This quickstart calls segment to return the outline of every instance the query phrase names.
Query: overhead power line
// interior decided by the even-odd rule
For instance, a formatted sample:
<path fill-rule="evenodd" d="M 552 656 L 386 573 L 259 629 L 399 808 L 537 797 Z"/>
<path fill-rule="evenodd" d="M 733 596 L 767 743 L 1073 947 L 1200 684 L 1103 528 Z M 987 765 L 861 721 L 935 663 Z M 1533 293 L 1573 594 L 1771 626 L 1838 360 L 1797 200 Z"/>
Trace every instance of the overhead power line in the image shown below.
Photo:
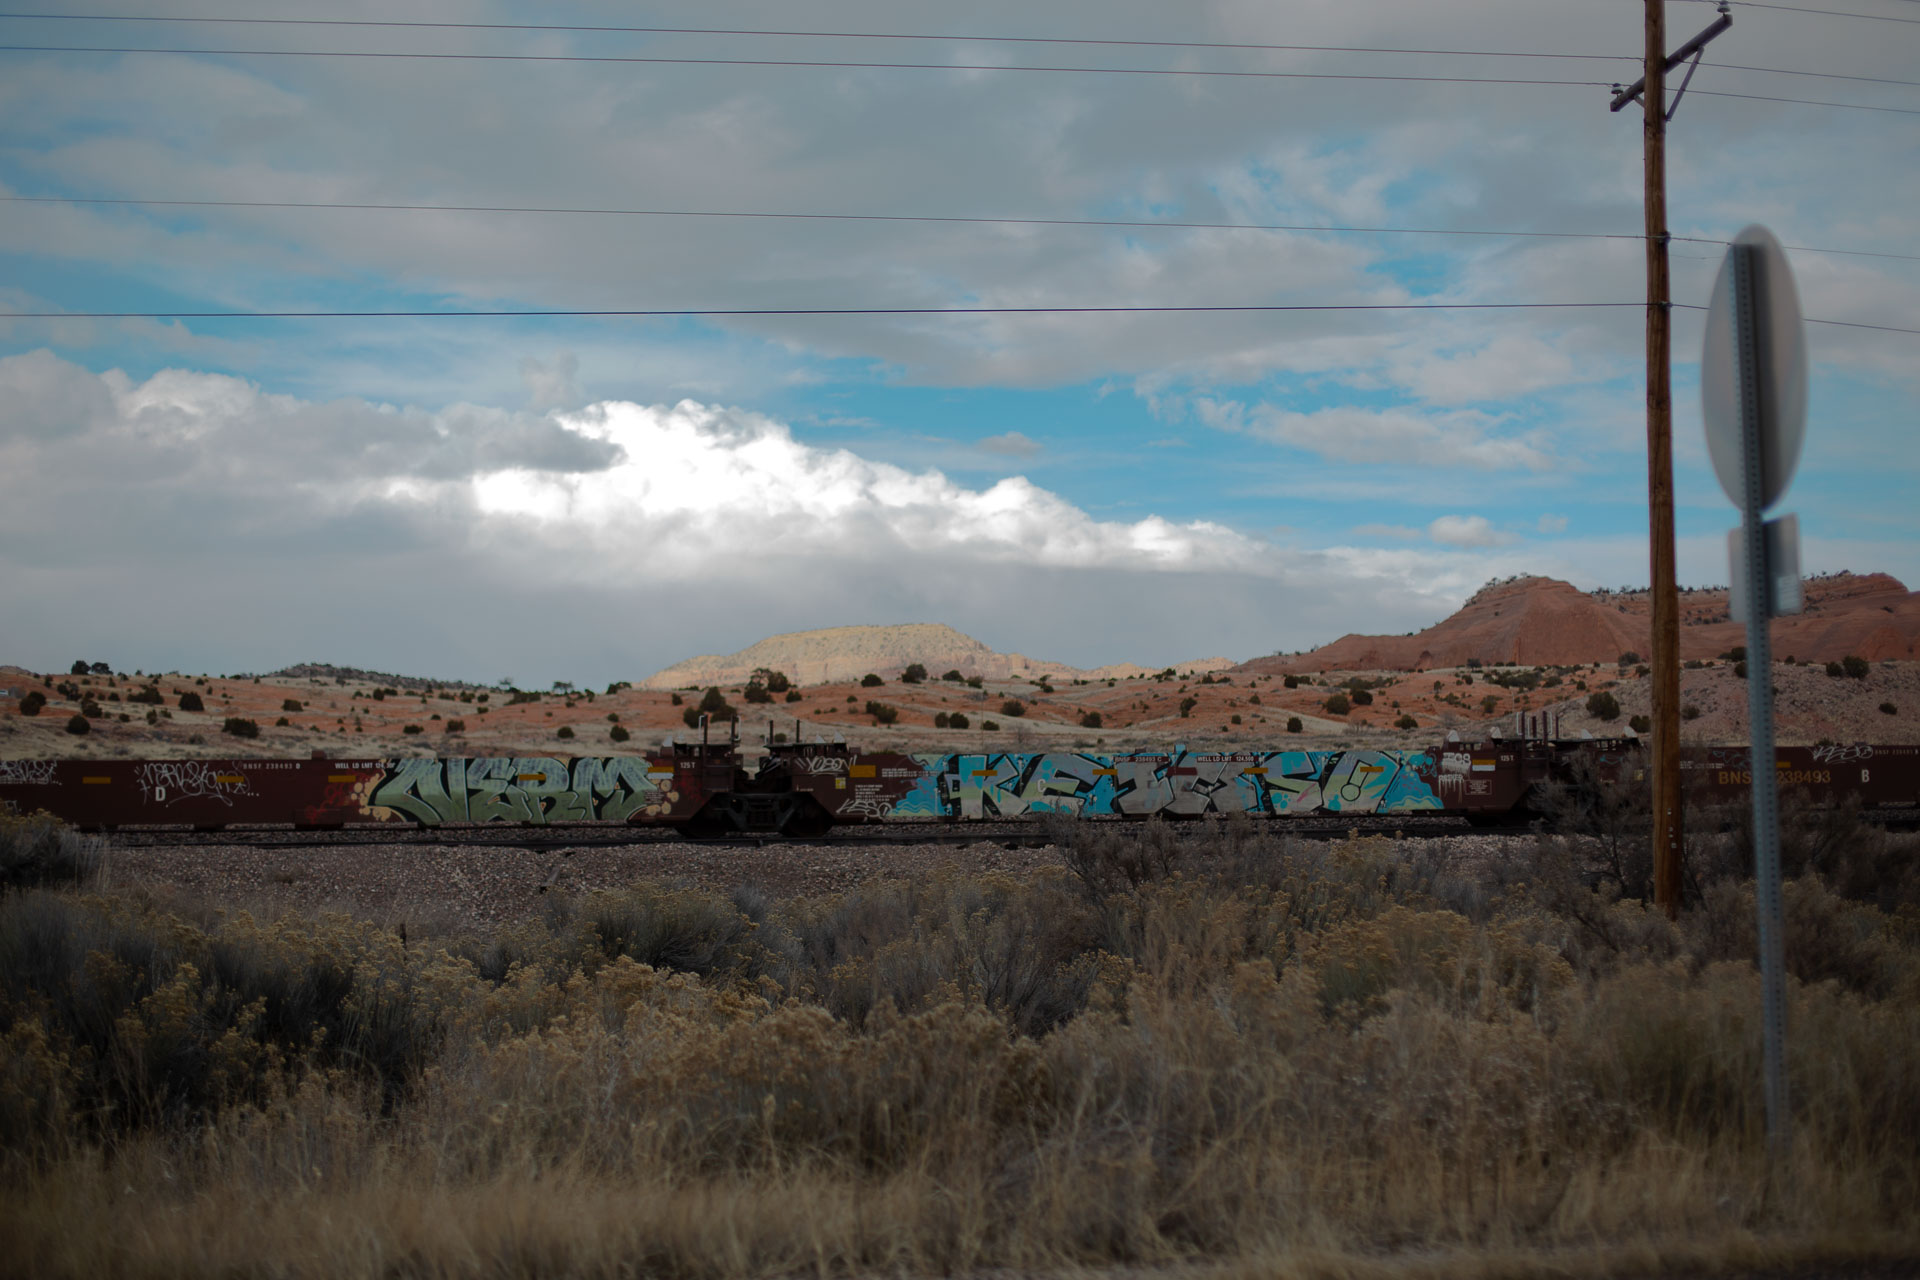
<path fill-rule="evenodd" d="M 583 64 L 723 66 L 788 68 L 860 69 L 1259 79 L 1606 87 L 1612 82 L 1557 79 L 1180 68 L 1114 68 L 1063 66 L 789 59 L 703 58 L 663 56 L 390 51 L 231 49 L 175 47 L 0 45 L 0 52 L 358 59 Z"/>
<path fill-rule="evenodd" d="M 1390 312 L 1645 308 L 1645 301 L 1333 304 L 1264 304 L 989 306 L 834 308 L 733 308 L 385 310 L 69 312 L 0 312 L 1 319 L 177 320 L 206 319 L 420 319 L 645 318 L 862 317 L 1007 315 L 1018 316 L 1075 315 Z M 1920 329 L 1806 317 L 1806 323 L 1906 334 L 1920 334 Z M 1695 304 L 1671 303 L 1677 309 L 1704 311 L 1709 308 Z"/>
<path fill-rule="evenodd" d="M 426 318 L 437 319 L 502 318 L 651 318 L 972 315 L 1054 315 L 1444 311 L 1643 308 L 1644 301 L 1620 302 L 1507 302 L 1467 303 L 1107 305 L 783 308 L 545 309 L 232 311 L 72 312 L 0 312 L 0 316 L 12 319 L 342 319 Z"/>
<path fill-rule="evenodd" d="M 472 205 L 349 202 L 240 200 L 201 200 L 4 195 L 0 202 L 126 207 L 246 208 L 334 211 L 425 212 L 720 219 L 871 222 L 918 224 L 996 225 L 1099 229 L 1204 230 L 1325 234 L 1360 234 L 1630 241 L 1643 240 L 1641 233 L 1608 233 L 1476 228 L 1442 228 L 1087 218 L 1083 219 L 983 216 L 545 206 Z M 1785 248 L 1798 252 L 1920 261 L 1920 255 L 1788 244 Z M 1709 237 L 1671 236 L 1673 242 L 1724 245 L 1731 242 Z"/>
<path fill-rule="evenodd" d="M 1808 100 L 1774 96 L 1750 94 L 1694 88 L 1690 90 L 1694 95 L 1792 104 L 1891 113 L 1920 115 L 1920 109 Z"/>
<path fill-rule="evenodd" d="M 1703 62 L 1702 67 L 1742 71 L 1867 83 L 1873 83 L 1912 87 L 1920 87 L 1920 81 L 1849 74 L 1818 72 L 1793 69 L 1761 67 L 1713 62 Z"/>
<path fill-rule="evenodd" d="M 716 66 L 1129 76 L 1160 78 L 1199 78 L 1617 88 L 1617 82 L 1565 79 L 1192 68 L 1159 68 L 793 59 L 705 58 L 662 56 L 401 51 L 235 49 L 134 46 L 0 45 L 0 53 L 40 53 L 493 62 L 506 63 Z M 1920 115 L 1920 110 L 1694 89 L 1696 95 L 1767 101 L 1807 106 Z"/>
<path fill-rule="evenodd" d="M 1246 51 L 1272 51 L 1353 54 L 1635 62 L 1631 55 L 1535 51 L 1291 44 L 1243 41 L 1201 41 L 945 33 L 870 32 L 745 28 L 718 28 L 538 23 L 503 23 L 171 15 L 0 13 L 0 19 L 275 26 L 562 33 L 844 39 Z M 1920 81 L 1723 63 L 1707 63 L 1731 70 L 1920 87 Z"/>
<path fill-rule="evenodd" d="M 1743 7 L 1792 12 L 1828 17 L 1870 20 L 1908 24 L 1920 24 L 1920 19 L 1829 10 L 1771 3 L 1764 3 L 1759 0 L 1732 0 Z"/>
<path fill-rule="evenodd" d="M 1355 46 L 1335 46 L 1223 41 L 1195 41 L 945 33 L 922 33 L 604 25 L 240 17 L 21 13 L 0 13 L 0 18 L 76 21 L 258 25 L 574 33 L 885 40 L 1224 50 L 1315 52 L 1616 61 L 1635 61 L 1630 55 Z"/>
<path fill-rule="evenodd" d="M 1809 317 L 1803 317 L 1803 323 L 1894 333 L 1920 335 L 1920 328 L 1914 328 Z M 1695 311 L 1708 311 L 1710 307 L 1697 304 L 1669 303 L 1673 308 Z"/>
<path fill-rule="evenodd" d="M 0 19 L 274 26 L 598 34 L 621 34 L 882 40 L 1245 51 L 1271 51 L 1353 54 L 1637 62 L 1631 55 L 1531 51 L 1291 44 L 1242 41 L 1200 41 L 946 33 L 879 32 L 536 23 L 505 23 L 168 15 L 0 13 Z M 1920 87 L 1920 81 L 1723 63 L 1707 63 L 1729 70 Z"/>

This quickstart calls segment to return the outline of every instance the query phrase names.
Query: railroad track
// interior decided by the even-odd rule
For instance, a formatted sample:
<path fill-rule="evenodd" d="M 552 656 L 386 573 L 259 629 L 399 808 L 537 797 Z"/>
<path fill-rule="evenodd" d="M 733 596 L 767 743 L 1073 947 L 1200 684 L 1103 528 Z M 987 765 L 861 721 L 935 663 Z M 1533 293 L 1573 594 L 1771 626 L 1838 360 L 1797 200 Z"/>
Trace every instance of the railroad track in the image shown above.
<path fill-rule="evenodd" d="M 1038 847 L 1059 842 L 1061 826 L 1032 820 L 970 823 L 903 823 L 843 828 L 819 837 L 789 837 L 774 833 L 744 833 L 696 839 L 670 829 L 596 825 L 541 827 L 350 827 L 322 830 L 300 830 L 284 827 L 236 827 L 206 830 L 156 828 L 115 831 L 107 837 L 115 846 L 129 848 L 188 847 L 231 845 L 265 848 L 353 847 L 366 845 L 492 847 L 540 851 L 592 848 L 693 844 L 705 847 L 959 845 L 987 842 L 1009 848 Z M 1318 840 L 1346 838 L 1351 835 L 1426 836 L 1464 834 L 1474 829 L 1463 817 L 1425 815 L 1323 815 L 1262 822 L 1260 830 Z M 1101 820 L 1085 824 L 1089 829 L 1131 838 L 1157 829 L 1187 840 L 1217 830 L 1215 821 L 1193 820 L 1160 823 Z"/>

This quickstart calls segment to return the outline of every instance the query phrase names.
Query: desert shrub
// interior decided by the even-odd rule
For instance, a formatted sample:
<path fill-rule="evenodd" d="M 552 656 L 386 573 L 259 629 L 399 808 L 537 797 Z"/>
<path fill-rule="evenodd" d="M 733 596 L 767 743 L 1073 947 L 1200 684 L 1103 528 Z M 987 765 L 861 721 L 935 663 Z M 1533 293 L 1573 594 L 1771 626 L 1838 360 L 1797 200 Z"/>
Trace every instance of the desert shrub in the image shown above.
<path fill-rule="evenodd" d="M 763 686 L 756 682 L 750 682 L 743 689 L 743 699 L 750 704 L 764 704 L 773 702 L 773 695 Z"/>
<path fill-rule="evenodd" d="M 163 704 L 164 698 L 158 687 L 150 685 L 128 693 L 127 698 L 129 702 L 140 703 L 157 707 Z"/>
<path fill-rule="evenodd" d="M 1853 655 L 1849 655 L 1842 659 L 1842 670 L 1847 678 L 1862 680 L 1866 678 L 1870 670 L 1870 665 L 1865 659 Z"/>
<path fill-rule="evenodd" d="M 791 685 L 790 679 L 783 671 L 763 668 L 756 670 L 753 674 L 755 682 L 763 684 L 767 691 L 772 694 L 783 694 L 789 692 Z"/>
<path fill-rule="evenodd" d="M 100 703 L 89 697 L 82 700 L 79 713 L 91 719 L 101 718 L 104 713 Z"/>
<path fill-rule="evenodd" d="M 1483 714 L 1491 715 L 1498 709 L 1499 699 L 1497 695 L 1488 694 L 1481 699 L 1480 706 Z"/>
<path fill-rule="evenodd" d="M 609 731 L 610 740 L 615 743 L 623 743 L 629 741 L 632 735 L 624 726 L 614 725 Z"/>
<path fill-rule="evenodd" d="M 556 737 L 562 739 L 570 740 L 575 738 L 576 734 L 572 726 L 562 725 L 556 731 Z"/>
<path fill-rule="evenodd" d="M 1402 730 L 1410 730 L 1418 728 L 1418 722 L 1411 714 L 1403 714 L 1395 720 L 1395 727 Z"/>
<path fill-rule="evenodd" d="M 1697 719 L 1702 713 L 1699 707 L 1693 704 L 1686 704 L 1681 708 L 1680 715 L 1682 720 L 1689 721 Z"/>
<path fill-rule="evenodd" d="M 285 716 L 281 716 L 276 719 L 275 723 L 275 727 L 290 727 L 290 720 Z"/>
<path fill-rule="evenodd" d="M 465 719 L 451 718 L 444 722 L 444 733 L 451 735 L 464 733 L 466 729 Z"/>
<path fill-rule="evenodd" d="M 204 702 L 201 695 L 194 691 L 187 691 L 180 694 L 178 704 L 180 710 L 188 712 L 204 712 Z"/>
<path fill-rule="evenodd" d="M 862 688 L 881 687 L 885 682 L 876 674 L 872 673 L 868 673 L 861 679 L 860 684 Z"/>
<path fill-rule="evenodd" d="M 1634 715 L 1629 717 L 1628 724 L 1630 729 L 1637 734 L 1643 734 L 1650 733 L 1652 728 L 1652 722 L 1650 717 L 1646 715 Z"/>
<path fill-rule="evenodd" d="M 1295 716 L 1288 719 L 1286 726 L 1286 731 L 1290 733 L 1302 733 L 1304 730 L 1304 724 L 1300 717 Z"/>
<path fill-rule="evenodd" d="M 1841 663 L 1836 661 L 1830 661 L 1825 664 L 1825 674 L 1830 678 L 1841 678 L 1845 673 L 1845 669 Z"/>
<path fill-rule="evenodd" d="M 1764 1214 L 1768 1250 L 1871 1239 L 1911 1252 L 1910 1189 L 1920 1183 L 1920 961 L 1910 929 L 1818 880 L 1788 885 L 1789 1065 L 1795 1110 L 1794 1196 L 1780 1201 L 1761 1132 L 1750 891 L 1727 879 L 1677 927 L 1649 908 L 1584 887 L 1578 866 L 1534 869 L 1492 895 L 1392 841 L 1296 842 L 1276 823 L 1072 825 L 1055 837 L 1073 871 L 877 880 L 813 899 L 641 886 L 556 904 L 540 918 L 426 945 L 348 918 L 169 912 L 144 895 L 18 894 L 0 902 L 0 1157 L 9 1167 L 0 1220 L 22 1274 L 200 1274 L 210 1238 L 231 1275 L 273 1272 L 296 1247 L 315 1274 L 456 1274 L 497 1257 L 501 1273 L 751 1275 L 1028 1272 L 1038 1259 L 1131 1270 L 1168 1261 L 1274 1271 L 1247 1243 L 1308 1237 L 1325 1273 L 1429 1268 L 1434 1250 L 1498 1248 L 1511 1275 L 1552 1269 L 1570 1248 L 1700 1258 L 1724 1234 L 1745 1249 Z M 445 1213 L 449 1230 L 422 1231 L 422 1213 Z"/>
<path fill-rule="evenodd" d="M 266 1101 L 288 1085 L 281 1062 L 294 1055 L 306 1069 L 331 1070 L 381 1086 L 372 1105 L 390 1104 L 417 1079 L 455 1011 L 444 988 L 434 994 L 427 966 L 384 929 L 335 917 L 319 925 L 291 919 L 263 927 L 248 916 L 205 928 L 130 900 L 69 899 L 42 891 L 0 902 L 0 999 L 41 992 L 40 1043 L 65 1057 L 70 1124 L 100 1134 L 199 1121 L 235 1104 Z"/>
<path fill-rule="evenodd" d="M 91 726 L 90 722 L 84 714 L 75 714 L 69 718 L 65 726 L 65 732 L 77 736 L 84 735 L 90 732 Z"/>
<path fill-rule="evenodd" d="M 1190 695 L 1182 699 L 1178 705 L 1179 714 L 1183 718 L 1188 718 L 1193 710 L 1198 704 L 1198 698 Z"/>
<path fill-rule="evenodd" d="M 995 732 L 999 731 L 1001 727 L 999 723 L 990 719 L 985 719 L 981 725 L 982 732 Z"/>
<path fill-rule="evenodd" d="M 1352 705 L 1363 706 L 1371 705 L 1374 700 L 1372 693 L 1363 689 L 1353 691 L 1351 695 Z"/>
<path fill-rule="evenodd" d="M 15 890 L 44 886 L 84 883 L 93 880 L 106 865 L 107 844 L 99 838 L 82 835 L 45 811 L 15 816 L 0 808 L 0 890 Z"/>
<path fill-rule="evenodd" d="M 1891 716 L 1898 715 L 1898 709 L 1896 704 L 1889 702 L 1884 702 L 1879 705 L 1879 711 L 1884 714 Z"/>
<path fill-rule="evenodd" d="M 1287 689 L 1293 689 L 1299 687 L 1300 681 L 1296 675 L 1288 674 L 1283 677 L 1283 687 Z"/>
<path fill-rule="evenodd" d="M 1323 702 L 1323 708 L 1328 714 L 1342 716 L 1347 715 L 1351 710 L 1352 705 L 1347 694 L 1343 692 L 1336 692 Z"/>
<path fill-rule="evenodd" d="M 738 712 L 728 703 L 718 687 L 708 687 L 697 706 L 689 709 L 693 713 L 690 718 L 683 713 L 683 717 L 690 726 L 698 723 L 698 713 L 705 713 L 712 720 L 730 720 L 737 719 Z"/>
<path fill-rule="evenodd" d="M 258 738 L 260 731 L 257 722 L 251 719 L 239 717 L 227 717 L 223 724 L 222 733 L 236 737 L 249 739 Z M 411 731 L 418 732 L 418 727 L 414 726 Z"/>
<path fill-rule="evenodd" d="M 963 713 L 955 712 L 948 715 L 948 727 L 962 730 L 970 728 L 970 718 Z"/>
<path fill-rule="evenodd" d="M 75 675 L 86 675 L 90 673 L 91 668 L 91 664 L 84 660 L 77 660 L 71 665 L 70 674 Z"/>
<path fill-rule="evenodd" d="M 789 689 L 784 696 L 784 701 L 789 704 L 799 702 L 803 700 L 803 696 L 798 689 Z"/>
<path fill-rule="evenodd" d="M 670 694 L 670 705 L 675 706 L 679 706 L 683 705 L 683 700 L 682 695 L 676 692 Z"/>
<path fill-rule="evenodd" d="M 642 884 L 624 890 L 596 892 L 581 907 L 572 929 L 562 944 L 564 956 L 590 975 L 605 963 L 624 957 L 649 967 L 709 976 L 723 974 L 750 977 L 768 970 L 772 959 L 755 938 L 755 924 L 718 893 L 689 889 L 675 890 Z"/>
<path fill-rule="evenodd" d="M 28 692 L 21 700 L 18 710 L 22 716 L 32 717 L 37 716 L 47 703 L 45 695 L 39 690 L 35 689 Z"/>
<path fill-rule="evenodd" d="M 1083 713 L 1079 720 L 1080 727 L 1092 729 L 1103 729 L 1103 718 L 1101 713 L 1097 711 L 1088 711 Z"/>
<path fill-rule="evenodd" d="M 899 708 L 879 701 L 869 700 L 865 707 L 866 714 L 871 717 L 876 725 L 890 725 L 896 722 L 899 716 Z"/>
<path fill-rule="evenodd" d="M 1619 718 L 1621 711 L 1617 700 L 1611 692 L 1603 690 L 1590 694 L 1585 704 L 1587 713 L 1597 719 L 1610 722 Z"/>
<path fill-rule="evenodd" d="M 283 701 L 282 708 L 283 712 L 294 713 L 303 711 L 303 705 L 299 700 L 293 699 L 287 699 Z"/>
<path fill-rule="evenodd" d="M 902 673 L 900 678 L 903 683 L 917 684 L 923 682 L 927 679 L 927 671 L 924 665 L 916 662 L 906 666 Z"/>
<path fill-rule="evenodd" d="M 942 681 L 958 683 L 964 682 L 965 678 L 958 669 L 950 669 L 940 677 Z"/>
<path fill-rule="evenodd" d="M 1641 656 L 1635 651 L 1630 650 L 1620 654 L 1617 660 L 1617 665 L 1623 667 L 1635 665 L 1641 662 Z"/>
<path fill-rule="evenodd" d="M 946 728 L 950 726 L 950 718 L 949 713 L 943 711 L 935 714 L 933 721 L 934 727 L 939 728 Z"/>
<path fill-rule="evenodd" d="M 1009 699 L 1002 702 L 999 709 L 1001 714 L 1014 718 L 1024 717 L 1028 708 L 1021 702 L 1014 699 Z"/>

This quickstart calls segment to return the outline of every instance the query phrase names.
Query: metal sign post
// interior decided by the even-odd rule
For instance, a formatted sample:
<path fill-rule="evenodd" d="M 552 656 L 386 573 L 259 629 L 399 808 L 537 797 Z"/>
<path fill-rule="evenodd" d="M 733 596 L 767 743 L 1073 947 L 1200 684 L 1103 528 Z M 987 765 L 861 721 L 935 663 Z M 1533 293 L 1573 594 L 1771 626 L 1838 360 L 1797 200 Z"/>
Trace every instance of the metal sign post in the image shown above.
<path fill-rule="evenodd" d="M 1796 291 L 1778 242 L 1761 227 L 1748 227 L 1731 244 L 1712 298 L 1701 370 L 1708 449 L 1723 488 L 1743 511 L 1732 567 L 1733 595 L 1745 614 L 1759 962 L 1762 977 L 1765 1092 L 1768 1144 L 1776 1165 L 1787 1152 L 1789 1117 L 1784 1061 L 1784 949 L 1769 622 L 1772 616 L 1799 610 L 1797 521 L 1791 516 L 1768 522 L 1763 513 L 1785 490 L 1798 459 L 1805 428 L 1806 363 Z M 1778 582 L 1783 568 L 1792 574 L 1790 588 Z"/>

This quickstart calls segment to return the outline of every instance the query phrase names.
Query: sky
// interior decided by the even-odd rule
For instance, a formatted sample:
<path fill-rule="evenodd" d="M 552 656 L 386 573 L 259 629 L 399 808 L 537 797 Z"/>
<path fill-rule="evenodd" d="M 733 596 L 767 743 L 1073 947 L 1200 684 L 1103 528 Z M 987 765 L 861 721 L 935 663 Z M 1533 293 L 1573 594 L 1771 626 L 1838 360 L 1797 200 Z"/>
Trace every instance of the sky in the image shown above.
<path fill-rule="evenodd" d="M 340 2 L 320 25 L 0 17 L 0 552 L 0 663 L 244 672 L 315 660 L 454 680 L 605 683 L 786 631 L 849 624 L 944 621 L 1001 650 L 1080 665 L 1254 656 L 1435 623 L 1490 579 L 1534 572 L 1595 589 L 1647 583 L 1641 111 L 1608 112 L 1612 83 L 1638 78 L 1643 6 L 1633 0 L 1374 0 L 998 3 Z M 1703 315 L 1728 238 L 1759 222 L 1786 244 L 1806 317 L 1810 358 L 1808 443 L 1781 510 L 1799 515 L 1806 571 L 1885 571 L 1920 586 L 1920 334 L 1920 279 L 1920 3 L 1810 0 L 1798 7 L 1738 3 L 1676 110 L 1668 140 L 1678 558 L 1682 584 L 1726 583 L 1725 533 L 1738 519 L 1707 462 L 1698 397 Z M 310 17 L 311 6 L 170 3 L 111 9 L 141 17 Z M 1712 4 L 1670 0 L 1669 47 L 1714 21 Z M 470 314 L 474 312 L 706 312 L 669 316 Z M 1091 306 L 1270 310 L 1053 311 Z"/>

